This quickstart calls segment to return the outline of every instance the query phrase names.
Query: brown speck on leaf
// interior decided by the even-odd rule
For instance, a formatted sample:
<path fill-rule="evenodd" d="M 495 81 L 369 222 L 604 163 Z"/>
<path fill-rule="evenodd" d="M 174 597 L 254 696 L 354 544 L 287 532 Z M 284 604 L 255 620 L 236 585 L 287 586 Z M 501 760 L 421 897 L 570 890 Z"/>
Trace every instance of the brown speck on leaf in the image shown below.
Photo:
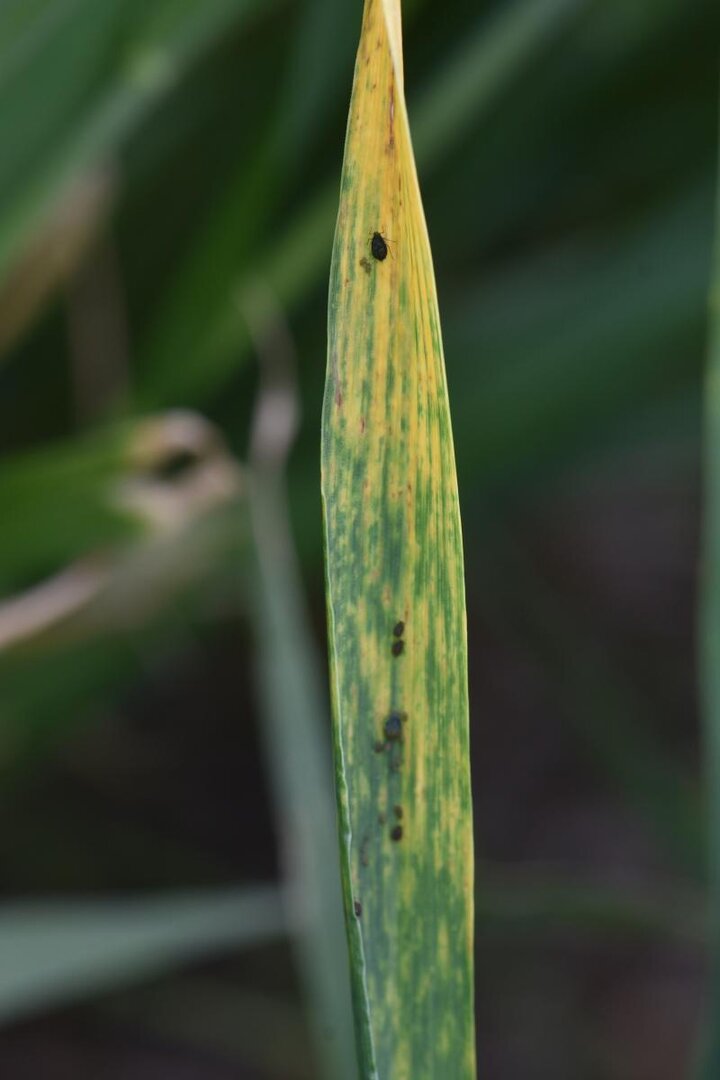
<path fill-rule="evenodd" d="M 393 656 L 398 657 L 403 653 L 404 649 L 404 640 L 398 640 L 393 643 L 391 650 Z"/>
<path fill-rule="evenodd" d="M 359 900 L 355 900 L 353 906 L 356 917 L 360 918 L 362 915 L 362 905 Z"/>
<path fill-rule="evenodd" d="M 395 110 L 394 95 L 394 84 L 391 80 L 389 91 L 389 135 L 387 148 L 389 152 L 393 151 L 395 146 L 394 131 L 394 114 Z"/>
<path fill-rule="evenodd" d="M 361 417 L 360 420 L 360 434 L 364 434 L 366 426 L 366 424 L 365 417 Z"/>
<path fill-rule="evenodd" d="M 392 828 L 390 835 L 391 839 L 396 842 L 401 840 L 403 835 L 403 829 L 401 825 L 397 825 Z"/>
<path fill-rule="evenodd" d="M 395 625 L 393 629 L 393 636 L 397 638 L 401 637 L 404 631 L 405 627 L 405 623 L 402 621 L 398 621 Z"/>
<path fill-rule="evenodd" d="M 363 256 L 359 261 L 361 266 L 368 275 L 371 271 L 371 265 L 367 257 Z"/>
<path fill-rule="evenodd" d="M 343 396 L 340 390 L 338 389 L 335 394 L 335 402 L 337 407 L 342 407 L 343 401 Z"/>
<path fill-rule="evenodd" d="M 398 804 L 394 806 L 394 813 L 397 819 L 400 820 L 403 818 L 403 810 L 402 806 Z"/>

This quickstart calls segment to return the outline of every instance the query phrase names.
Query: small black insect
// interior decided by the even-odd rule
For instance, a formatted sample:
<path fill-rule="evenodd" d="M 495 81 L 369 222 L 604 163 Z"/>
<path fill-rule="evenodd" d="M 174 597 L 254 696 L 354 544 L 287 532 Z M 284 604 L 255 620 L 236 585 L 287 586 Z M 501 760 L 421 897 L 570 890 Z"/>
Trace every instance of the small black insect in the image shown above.
<path fill-rule="evenodd" d="M 397 638 L 401 637 L 405 629 L 405 625 L 403 621 L 398 621 L 393 629 L 393 636 Z"/>
<path fill-rule="evenodd" d="M 391 649 L 392 654 L 396 657 L 401 655 L 404 650 L 404 641 L 401 639 L 395 641 L 392 646 Z"/>
<path fill-rule="evenodd" d="M 393 827 L 390 833 L 391 839 L 396 842 L 402 839 L 403 833 L 403 829 L 401 825 L 397 825 Z"/>
<path fill-rule="evenodd" d="M 360 901 L 356 900 L 354 903 L 354 912 L 357 918 L 362 917 L 362 905 Z"/>
<path fill-rule="evenodd" d="M 391 742 L 402 740 L 404 715 L 397 711 L 392 711 L 384 722 L 384 730 L 387 740 Z"/>
<path fill-rule="evenodd" d="M 375 259 L 379 261 L 384 261 L 388 253 L 388 242 L 379 231 L 375 231 L 372 236 L 370 245 L 372 254 Z"/>

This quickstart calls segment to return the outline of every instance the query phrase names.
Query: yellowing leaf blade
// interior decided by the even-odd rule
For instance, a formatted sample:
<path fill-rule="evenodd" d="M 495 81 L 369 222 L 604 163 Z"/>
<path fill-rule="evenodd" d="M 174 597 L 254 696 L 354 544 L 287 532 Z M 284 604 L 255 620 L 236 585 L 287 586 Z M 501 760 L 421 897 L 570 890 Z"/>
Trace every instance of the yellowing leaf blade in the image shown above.
<path fill-rule="evenodd" d="M 362 1076 L 388 1080 L 459 1079 L 475 1077 L 472 979 L 473 859 L 468 747 L 466 637 L 462 546 L 455 468 L 434 276 L 407 121 L 401 70 L 400 10 L 397 0 L 367 0 L 352 95 L 330 285 L 328 366 L 323 423 L 323 490 L 337 782 L 346 909 Z M 387 237 L 388 257 L 374 259 L 370 239 L 376 231 Z"/>

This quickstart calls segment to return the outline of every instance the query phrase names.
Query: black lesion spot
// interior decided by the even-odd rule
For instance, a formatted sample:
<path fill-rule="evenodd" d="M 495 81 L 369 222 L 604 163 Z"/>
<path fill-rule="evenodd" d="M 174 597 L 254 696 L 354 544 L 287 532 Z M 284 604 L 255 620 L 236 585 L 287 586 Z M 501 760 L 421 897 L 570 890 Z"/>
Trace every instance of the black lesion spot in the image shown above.
<path fill-rule="evenodd" d="M 392 841 L 397 842 L 401 840 L 403 836 L 403 829 L 401 825 L 397 825 L 392 828 L 390 835 Z"/>
<path fill-rule="evenodd" d="M 405 623 L 402 621 L 398 621 L 395 625 L 393 629 L 393 636 L 397 638 L 401 638 L 405 628 Z"/>
<path fill-rule="evenodd" d="M 405 644 L 403 640 L 396 640 L 391 647 L 391 651 L 394 657 L 399 657 L 403 653 Z"/>

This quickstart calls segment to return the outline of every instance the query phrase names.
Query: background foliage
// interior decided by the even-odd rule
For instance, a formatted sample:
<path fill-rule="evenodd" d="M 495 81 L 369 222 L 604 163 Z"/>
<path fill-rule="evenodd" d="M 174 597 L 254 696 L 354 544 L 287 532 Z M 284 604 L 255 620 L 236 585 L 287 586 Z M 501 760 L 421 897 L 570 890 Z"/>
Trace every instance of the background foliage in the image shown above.
<path fill-rule="evenodd" d="M 312 824 L 288 830 L 304 794 L 286 790 L 295 754 L 323 745 L 322 706 L 309 708 L 299 745 L 291 743 L 288 701 L 322 699 L 324 614 L 318 460 L 330 244 L 360 7 L 327 0 L 156 0 L 6 0 L 0 7 L 0 635 L 0 957 L 0 1006 L 9 1025 L 0 1044 L 3 1076 L 312 1077 L 333 1055 L 312 1011 L 329 985 L 311 934 L 279 881 L 301 890 L 294 845 L 316 854 Z M 549 0 L 444 4 L 442 20 L 425 0 L 405 3 L 406 87 L 438 283 L 463 507 L 470 625 L 471 713 L 479 870 L 477 971 L 480 1059 L 488 1076 L 671 1080 L 689 1073 L 713 1021 L 705 1001 L 706 867 L 694 647 L 701 400 L 716 179 L 717 6 L 710 1 Z M 258 427 L 258 402 L 280 400 L 302 417 L 283 483 L 279 480 L 293 428 Z M 297 574 L 283 532 L 285 485 L 300 562 Z M 283 357 L 280 395 L 268 395 L 268 357 Z M 257 502 L 257 475 L 271 468 L 270 502 Z M 283 687 L 261 674 L 282 656 Z"/>

